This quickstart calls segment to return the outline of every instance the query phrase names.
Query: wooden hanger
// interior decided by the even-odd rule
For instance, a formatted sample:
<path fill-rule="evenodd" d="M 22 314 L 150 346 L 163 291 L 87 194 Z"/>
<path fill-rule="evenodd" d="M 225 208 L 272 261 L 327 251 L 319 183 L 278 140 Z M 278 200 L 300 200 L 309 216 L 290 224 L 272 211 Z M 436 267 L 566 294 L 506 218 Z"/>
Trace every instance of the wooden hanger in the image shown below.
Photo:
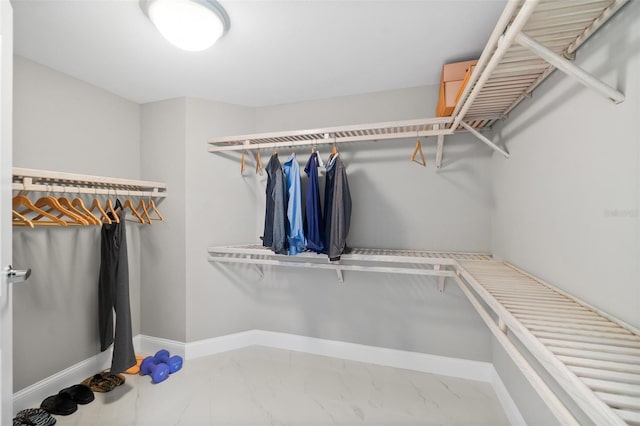
<path fill-rule="evenodd" d="M 331 156 L 335 156 L 338 153 L 337 146 L 334 144 L 331 151 Z"/>
<path fill-rule="evenodd" d="M 129 209 L 133 215 L 133 216 L 137 218 L 140 223 L 145 224 L 146 224 L 146 222 L 142 216 L 138 213 L 132 202 L 128 197 L 121 206 L 121 210 Z"/>
<path fill-rule="evenodd" d="M 114 206 L 110 198 L 107 198 L 105 208 L 107 215 L 111 215 L 112 216 L 108 216 L 111 220 L 111 221 L 116 223 L 120 223 L 120 219 L 119 216 L 115 210 Z"/>
<path fill-rule="evenodd" d="M 30 213 L 36 214 L 36 218 L 29 219 L 34 226 L 67 226 L 67 223 L 59 218 L 41 209 L 32 203 L 30 199 L 23 195 L 18 195 L 13 197 L 12 204 L 14 211 L 25 218 Z M 50 220 L 42 220 L 46 218 Z"/>
<path fill-rule="evenodd" d="M 244 150 L 241 154 L 241 175 L 243 175 L 245 170 L 245 154 Z"/>
<path fill-rule="evenodd" d="M 68 198 L 64 197 L 58 197 L 58 201 L 60 205 L 70 212 L 75 214 L 80 217 L 86 221 L 88 225 L 95 225 L 100 222 L 91 214 L 88 215 L 86 212 L 82 211 L 74 206 L 72 202 Z"/>
<path fill-rule="evenodd" d="M 35 226 L 33 222 L 14 210 L 12 210 L 12 222 L 13 226 L 27 226 L 31 228 L 34 228 Z"/>
<path fill-rule="evenodd" d="M 422 149 L 421 144 L 419 138 L 416 142 L 415 148 L 410 158 L 411 161 L 420 164 L 424 167 L 426 167 L 426 162 Z M 421 161 L 416 160 L 416 156 L 418 152 L 420 155 Z"/>
<path fill-rule="evenodd" d="M 146 203 L 145 203 L 143 199 L 140 199 L 140 201 L 137 207 L 136 206 L 136 211 L 138 211 L 145 221 L 145 223 L 147 223 L 152 226 L 152 220 L 147 209 Z M 142 212 L 139 212 L 141 208 Z"/>
<path fill-rule="evenodd" d="M 36 200 L 35 206 L 45 211 L 50 214 L 54 215 L 58 218 L 63 220 L 67 225 L 82 226 L 88 225 L 88 221 L 84 219 L 80 216 L 64 208 L 54 196 L 46 196 Z M 33 218 L 37 220 L 40 216 Z M 68 219 L 66 221 L 62 218 Z"/>
<path fill-rule="evenodd" d="M 97 197 L 95 197 L 91 205 L 88 210 L 93 214 L 92 212 L 97 209 L 100 214 L 100 220 L 99 218 L 100 223 L 105 222 L 103 223 L 110 224 L 112 223 L 112 221 L 107 214 L 107 212 L 105 211 Z"/>
<path fill-rule="evenodd" d="M 100 225 L 102 224 L 101 220 L 90 211 L 85 205 L 81 198 L 77 197 L 71 203 L 73 207 L 77 210 L 83 213 L 85 217 L 92 221 L 94 225 Z"/>
<path fill-rule="evenodd" d="M 149 206 L 153 212 L 157 215 L 157 219 L 156 220 L 164 221 L 164 217 L 163 216 L 157 208 L 155 201 L 152 198 L 149 202 Z"/>
<path fill-rule="evenodd" d="M 262 175 L 263 165 L 261 158 L 260 152 L 258 149 L 256 156 L 256 174 L 258 174 Z"/>

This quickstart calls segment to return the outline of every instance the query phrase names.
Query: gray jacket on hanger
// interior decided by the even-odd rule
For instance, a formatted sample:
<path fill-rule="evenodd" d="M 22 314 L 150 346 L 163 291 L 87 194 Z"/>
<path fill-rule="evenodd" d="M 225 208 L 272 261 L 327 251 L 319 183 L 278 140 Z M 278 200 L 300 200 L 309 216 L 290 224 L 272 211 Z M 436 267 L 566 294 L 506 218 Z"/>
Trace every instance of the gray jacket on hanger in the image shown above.
<path fill-rule="evenodd" d="M 346 240 L 349 232 L 351 211 L 352 205 L 349 186 L 345 166 L 337 154 L 328 161 L 327 165 L 325 189 L 325 239 L 327 254 L 331 260 L 339 260 L 346 247 Z"/>
<path fill-rule="evenodd" d="M 275 253 L 282 254 L 287 254 L 287 230 L 289 226 L 287 216 L 287 207 L 288 203 L 286 179 L 283 170 L 282 166 L 278 158 L 277 154 L 273 154 L 266 168 L 268 176 L 266 191 L 266 199 L 265 222 L 263 237 L 263 246 L 271 248 Z"/>

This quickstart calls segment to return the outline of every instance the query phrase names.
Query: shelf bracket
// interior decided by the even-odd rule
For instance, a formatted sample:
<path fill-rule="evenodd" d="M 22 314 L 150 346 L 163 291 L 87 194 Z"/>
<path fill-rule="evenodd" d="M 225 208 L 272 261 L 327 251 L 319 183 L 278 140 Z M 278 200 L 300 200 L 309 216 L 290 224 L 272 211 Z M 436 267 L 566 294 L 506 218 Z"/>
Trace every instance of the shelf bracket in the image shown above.
<path fill-rule="evenodd" d="M 264 277 L 264 273 L 263 269 L 261 265 L 255 264 L 255 269 L 259 275 L 262 280 Z"/>
<path fill-rule="evenodd" d="M 499 317 L 498 320 L 498 326 L 501 332 L 506 334 L 507 332 L 507 326 L 502 317 Z"/>
<path fill-rule="evenodd" d="M 515 41 L 522 46 L 525 47 L 550 64 L 576 80 L 587 87 L 596 91 L 617 104 L 625 101 L 625 95 L 621 92 L 603 82 L 586 71 L 527 36 L 521 32 L 516 36 Z"/>
<path fill-rule="evenodd" d="M 438 278 L 438 289 L 440 292 L 444 292 L 444 286 L 446 277 L 444 275 L 440 275 Z M 441 267 L 441 265 L 437 264 L 435 265 L 434 266 L 434 271 L 440 271 Z"/>
<path fill-rule="evenodd" d="M 437 137 L 437 143 L 436 158 L 435 162 L 436 166 L 437 169 L 441 168 L 443 155 L 444 139 L 445 135 L 441 134 L 440 133 Z M 439 125 L 434 125 L 434 130 L 438 130 L 439 129 Z"/>
<path fill-rule="evenodd" d="M 505 158 L 509 158 L 511 156 L 508 152 L 497 145 L 492 141 L 483 135 L 471 126 L 465 122 L 461 120 L 460 125 L 483 142 L 489 146 L 496 151 L 502 154 Z"/>

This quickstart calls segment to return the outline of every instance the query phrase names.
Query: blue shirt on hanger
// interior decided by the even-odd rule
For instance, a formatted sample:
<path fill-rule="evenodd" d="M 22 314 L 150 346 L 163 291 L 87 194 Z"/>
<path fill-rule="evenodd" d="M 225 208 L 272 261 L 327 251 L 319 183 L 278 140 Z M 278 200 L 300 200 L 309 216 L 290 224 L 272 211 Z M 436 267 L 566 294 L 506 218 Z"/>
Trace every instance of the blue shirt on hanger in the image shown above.
<path fill-rule="evenodd" d="M 292 153 L 286 162 L 282 165 L 286 178 L 288 193 L 288 204 L 287 215 L 289 223 L 288 241 L 289 243 L 289 255 L 295 255 L 306 248 L 307 242 L 303 230 L 301 199 L 301 183 L 299 166 L 296 160 L 295 153 Z"/>
<path fill-rule="evenodd" d="M 319 165 L 317 152 L 313 152 L 310 157 L 306 165 L 304 170 L 308 176 L 305 204 L 305 232 L 307 239 L 307 248 L 321 254 L 325 249 L 324 241 L 324 224 L 320 200 L 318 176 L 318 169 Z"/>

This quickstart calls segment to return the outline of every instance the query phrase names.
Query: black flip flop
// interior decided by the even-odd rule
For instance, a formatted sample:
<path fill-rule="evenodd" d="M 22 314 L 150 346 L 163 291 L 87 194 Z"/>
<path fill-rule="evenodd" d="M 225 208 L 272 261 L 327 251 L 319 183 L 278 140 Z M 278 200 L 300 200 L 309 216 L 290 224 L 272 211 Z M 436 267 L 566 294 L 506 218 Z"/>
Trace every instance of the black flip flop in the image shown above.
<path fill-rule="evenodd" d="M 66 393 L 62 395 L 55 395 L 47 397 L 41 404 L 41 408 L 47 411 L 52 414 L 59 415 L 69 415 L 77 411 L 77 403 L 70 399 Z"/>
<path fill-rule="evenodd" d="M 76 403 L 83 405 L 92 402 L 95 398 L 94 394 L 89 387 L 81 384 L 77 384 L 70 387 L 64 389 L 59 392 L 59 395 L 66 395 L 70 399 Z"/>
<path fill-rule="evenodd" d="M 18 412 L 16 416 L 13 420 L 13 426 L 52 426 L 56 424 L 56 419 L 50 415 L 50 413 L 45 410 L 38 408 L 30 408 Z"/>

